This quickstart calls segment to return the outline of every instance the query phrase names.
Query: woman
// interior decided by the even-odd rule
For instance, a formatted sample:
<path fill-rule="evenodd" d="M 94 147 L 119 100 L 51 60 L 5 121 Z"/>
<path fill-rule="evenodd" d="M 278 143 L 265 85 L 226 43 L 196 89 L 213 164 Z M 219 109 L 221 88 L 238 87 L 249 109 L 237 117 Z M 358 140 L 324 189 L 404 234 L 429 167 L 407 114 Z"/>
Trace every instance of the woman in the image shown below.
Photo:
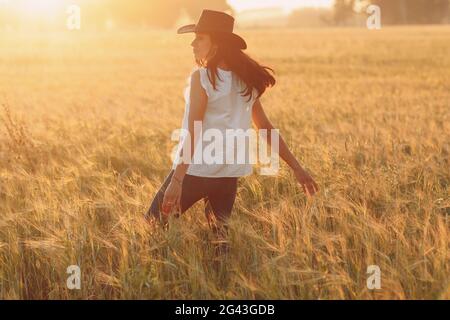
<path fill-rule="evenodd" d="M 194 130 L 196 121 L 201 121 L 203 132 L 212 129 L 222 133 L 229 129 L 244 130 L 251 128 L 252 120 L 257 128 L 270 130 L 266 140 L 271 143 L 270 129 L 274 128 L 264 112 L 259 98 L 264 92 L 266 88 L 275 84 L 275 78 L 266 70 L 274 70 L 260 65 L 243 52 L 247 45 L 241 37 L 233 33 L 234 19 L 226 13 L 209 10 L 204 10 L 197 24 L 188 25 L 178 29 L 178 33 L 195 32 L 196 36 L 191 45 L 199 68 L 190 75 L 190 84 L 186 93 L 186 107 L 183 123 L 183 127 L 188 133 L 180 144 L 172 169 L 157 193 L 146 216 L 156 218 L 166 224 L 170 213 L 174 210 L 177 217 L 199 200 L 205 199 L 205 211 L 208 221 L 215 232 L 222 237 L 226 235 L 227 225 L 236 196 L 238 178 L 249 174 L 253 171 L 246 152 L 246 162 L 237 164 L 224 161 L 217 163 L 198 163 L 189 161 L 198 150 Z M 292 169 L 296 178 L 306 193 L 312 196 L 318 189 L 317 185 L 311 177 L 302 167 L 290 151 L 282 138 L 278 135 L 279 155 Z M 226 144 L 225 155 L 236 150 Z M 205 149 L 199 149 L 200 154 Z"/>

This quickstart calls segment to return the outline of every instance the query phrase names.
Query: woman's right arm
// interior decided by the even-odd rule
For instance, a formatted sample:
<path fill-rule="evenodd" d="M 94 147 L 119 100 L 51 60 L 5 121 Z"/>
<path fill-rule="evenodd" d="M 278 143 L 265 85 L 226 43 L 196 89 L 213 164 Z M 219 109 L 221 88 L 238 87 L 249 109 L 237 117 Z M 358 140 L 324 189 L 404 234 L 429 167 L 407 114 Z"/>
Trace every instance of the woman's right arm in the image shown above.
<path fill-rule="evenodd" d="M 174 174 L 172 176 L 171 181 L 165 193 L 163 203 L 163 211 L 170 212 L 174 206 L 179 208 L 180 204 L 181 190 L 182 182 L 189 166 L 194 152 L 196 143 L 200 137 L 196 137 L 194 130 L 194 125 L 195 121 L 202 121 L 204 117 L 206 110 L 208 99 L 205 89 L 201 86 L 200 75 L 200 71 L 196 70 L 191 76 L 190 83 L 190 95 L 188 121 L 189 139 L 185 138 L 181 151 L 184 155 L 186 149 L 191 151 L 189 157 L 181 156 L 182 159 L 188 159 L 187 163 L 183 162 L 183 161 L 176 166 Z"/>
<path fill-rule="evenodd" d="M 203 121 L 206 109 L 208 98 L 206 93 L 204 89 L 201 85 L 200 76 L 200 71 L 198 70 L 192 74 L 190 82 L 190 104 L 188 118 L 188 128 L 190 140 L 186 138 L 182 149 L 183 155 L 185 150 L 190 150 L 190 154 L 188 159 L 191 160 L 194 152 L 197 141 L 194 141 L 195 138 L 200 138 L 195 136 L 194 129 L 194 123 L 197 121 Z M 176 168 L 173 177 L 178 180 L 182 181 L 186 173 L 189 166 L 190 161 L 187 163 L 181 162 Z"/>

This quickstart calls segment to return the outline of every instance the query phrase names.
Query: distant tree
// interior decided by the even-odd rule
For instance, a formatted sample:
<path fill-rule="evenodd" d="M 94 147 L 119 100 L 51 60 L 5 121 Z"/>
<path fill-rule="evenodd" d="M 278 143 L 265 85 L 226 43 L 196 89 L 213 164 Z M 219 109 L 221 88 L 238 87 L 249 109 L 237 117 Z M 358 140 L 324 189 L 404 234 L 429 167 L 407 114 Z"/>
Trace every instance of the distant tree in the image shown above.
<path fill-rule="evenodd" d="M 370 0 L 365 2 L 377 5 L 381 8 L 382 16 L 382 22 L 386 24 L 437 24 L 447 22 L 449 17 L 449 12 L 450 0 Z"/>
<path fill-rule="evenodd" d="M 294 27 L 320 27 L 332 25 L 334 24 L 333 19 L 333 10 L 326 8 L 302 8 L 293 11 L 289 17 L 288 25 Z"/>
<path fill-rule="evenodd" d="M 342 25 L 346 23 L 353 15 L 354 14 L 355 0 L 336 0 L 334 6 L 334 23 L 337 25 Z"/>

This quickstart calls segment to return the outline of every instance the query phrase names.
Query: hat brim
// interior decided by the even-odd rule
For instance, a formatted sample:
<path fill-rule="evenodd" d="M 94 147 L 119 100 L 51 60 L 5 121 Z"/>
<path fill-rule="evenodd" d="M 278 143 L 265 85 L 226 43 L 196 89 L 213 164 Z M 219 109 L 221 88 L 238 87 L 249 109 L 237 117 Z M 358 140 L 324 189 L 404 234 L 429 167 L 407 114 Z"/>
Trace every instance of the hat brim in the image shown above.
<path fill-rule="evenodd" d="M 177 31 L 178 34 L 182 34 L 186 33 L 195 32 L 196 24 L 190 24 L 179 28 Z"/>
<path fill-rule="evenodd" d="M 221 33 L 222 36 L 226 38 L 235 46 L 242 50 L 247 49 L 247 45 L 244 39 L 238 35 L 234 33 Z M 180 34 L 189 33 L 202 32 L 202 31 L 197 31 L 196 28 L 196 24 L 191 24 L 180 27 L 177 31 L 177 33 Z M 207 32 L 208 31 L 204 31 L 206 34 Z"/>

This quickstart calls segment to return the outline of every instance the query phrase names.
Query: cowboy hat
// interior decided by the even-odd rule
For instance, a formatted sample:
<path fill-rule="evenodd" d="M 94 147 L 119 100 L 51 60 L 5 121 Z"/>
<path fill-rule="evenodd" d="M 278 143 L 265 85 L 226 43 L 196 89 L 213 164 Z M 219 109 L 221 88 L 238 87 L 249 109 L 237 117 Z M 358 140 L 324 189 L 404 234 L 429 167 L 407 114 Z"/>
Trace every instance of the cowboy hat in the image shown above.
<path fill-rule="evenodd" d="M 198 24 L 191 24 L 180 27 L 177 31 L 178 34 L 189 33 L 193 32 L 196 33 L 208 33 L 212 32 L 221 34 L 221 35 L 230 40 L 230 43 L 242 50 L 246 49 L 247 47 L 245 40 L 238 35 L 233 33 L 234 23 L 234 18 L 230 15 L 223 12 L 211 10 L 203 10 L 203 11 L 197 23 Z"/>

